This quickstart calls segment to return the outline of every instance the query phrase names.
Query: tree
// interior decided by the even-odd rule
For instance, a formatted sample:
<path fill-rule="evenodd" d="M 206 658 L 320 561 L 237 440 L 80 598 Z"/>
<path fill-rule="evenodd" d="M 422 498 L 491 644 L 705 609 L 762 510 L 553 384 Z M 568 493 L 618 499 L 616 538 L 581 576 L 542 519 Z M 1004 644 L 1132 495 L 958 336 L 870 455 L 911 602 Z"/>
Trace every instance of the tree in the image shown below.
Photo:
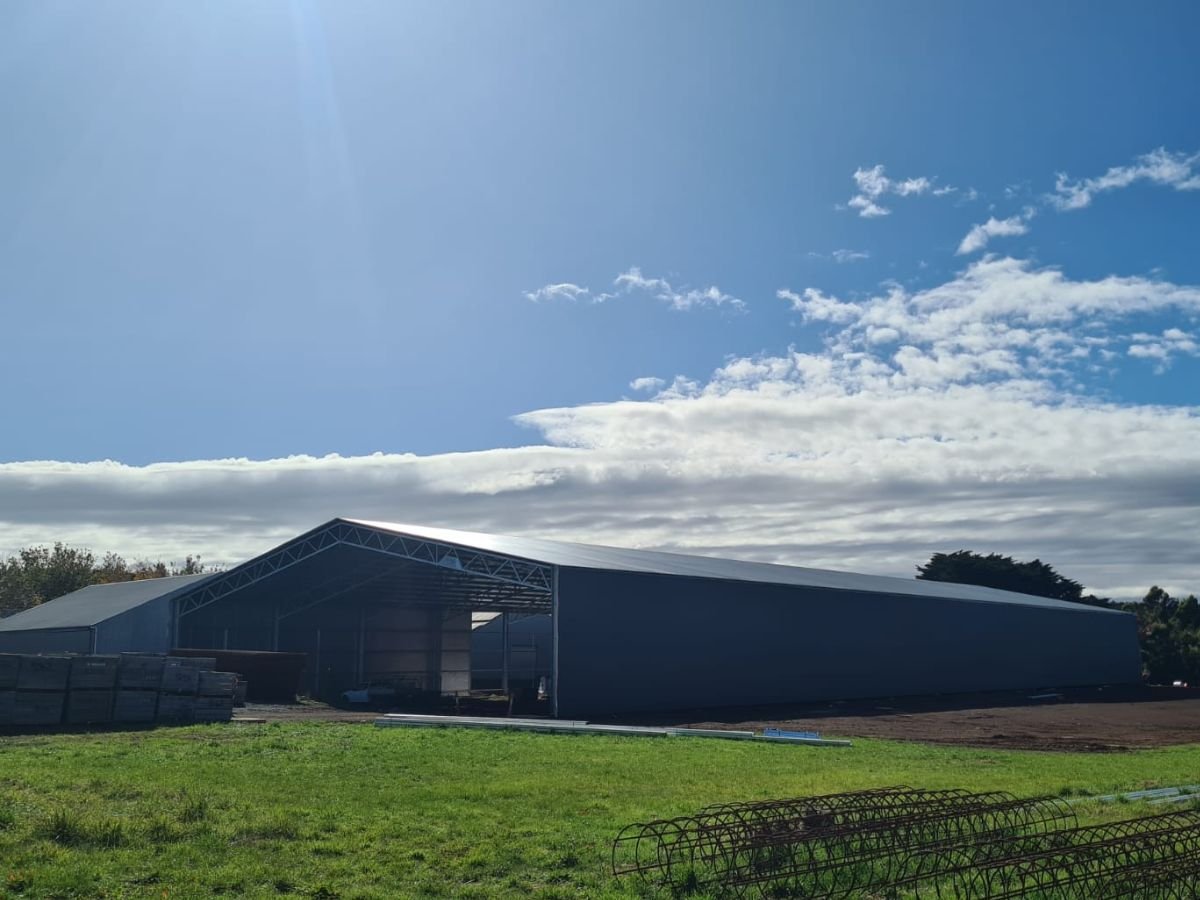
<path fill-rule="evenodd" d="M 100 563 L 95 566 L 93 573 L 93 583 L 100 584 L 122 582 L 130 580 L 131 573 L 125 560 L 117 554 L 109 552 L 105 554 Z"/>
<path fill-rule="evenodd" d="M 979 585 L 1056 599 L 1093 605 L 1109 605 L 1106 599 L 1084 594 L 1082 585 L 1057 573 L 1051 566 L 1037 559 L 1027 562 L 1019 562 L 1010 557 L 994 553 L 984 555 L 965 550 L 959 550 L 952 553 L 935 553 L 926 565 L 917 567 L 919 579 Z"/>
<path fill-rule="evenodd" d="M 131 571 L 130 580 L 136 580 L 183 575 L 206 574 L 217 571 L 215 567 L 203 565 L 200 555 L 193 556 L 189 554 L 182 565 L 172 562 L 168 564 L 161 561 L 152 562 L 144 560 L 137 562 Z"/>
<path fill-rule="evenodd" d="M 1200 682 L 1200 604 L 1194 595 L 1180 601 L 1158 586 L 1153 586 L 1140 603 L 1125 604 L 1123 608 L 1133 613 L 1137 618 L 1144 673 L 1148 680 L 1158 683 L 1169 683 L 1175 681 Z"/>
<path fill-rule="evenodd" d="M 130 566 L 119 554 L 107 553 L 98 563 L 92 551 L 56 543 L 52 548 L 43 546 L 31 547 L 20 550 L 17 555 L 0 561 L 0 617 L 12 614 L 87 586 L 176 575 L 202 574 L 217 571 L 215 567 L 204 565 L 198 555 L 187 555 L 182 565 L 142 559 Z"/>
<path fill-rule="evenodd" d="M 6 560 L 0 573 L 0 614 L 9 614 L 76 590 L 93 583 L 95 559 L 91 551 L 74 548 L 56 542 L 53 547 L 31 547 L 21 550 L 16 557 Z"/>
<path fill-rule="evenodd" d="M 189 554 L 185 558 L 184 565 L 177 567 L 172 563 L 172 574 L 179 575 L 208 574 L 217 570 L 213 567 L 203 564 L 199 555 L 193 556 Z"/>

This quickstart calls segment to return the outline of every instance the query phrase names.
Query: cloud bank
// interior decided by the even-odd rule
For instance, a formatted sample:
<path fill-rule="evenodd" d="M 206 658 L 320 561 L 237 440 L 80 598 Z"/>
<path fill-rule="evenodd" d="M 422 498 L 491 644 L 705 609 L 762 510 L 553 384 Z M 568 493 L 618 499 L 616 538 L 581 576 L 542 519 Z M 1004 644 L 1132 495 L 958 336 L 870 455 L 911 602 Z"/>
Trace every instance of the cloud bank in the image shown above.
<path fill-rule="evenodd" d="M 1130 319 L 1151 311 L 1185 320 L 1200 312 L 1200 288 L 1141 278 L 1075 279 L 1021 260 L 986 257 L 944 283 L 918 292 L 892 286 L 876 296 L 846 300 L 809 288 L 778 293 L 806 321 L 829 329 L 822 350 L 730 359 L 705 380 L 638 378 L 631 386 L 649 398 L 531 411 L 517 418 L 532 434 L 531 446 L 451 454 L 195 461 L 134 467 L 115 463 L 20 462 L 0 465 L 0 552 L 59 539 L 134 556 L 176 558 L 197 551 L 210 561 L 235 562 L 338 514 L 908 576 L 934 552 L 965 548 L 1045 560 L 1100 594 L 1137 597 L 1154 581 L 1174 592 L 1200 590 L 1194 535 L 1200 527 L 1200 409 L 1116 404 L 1085 398 L 1074 386 L 1079 375 L 1107 365 L 1142 365 L 1196 349 L 1192 333 L 1181 327 L 1127 334 Z"/>

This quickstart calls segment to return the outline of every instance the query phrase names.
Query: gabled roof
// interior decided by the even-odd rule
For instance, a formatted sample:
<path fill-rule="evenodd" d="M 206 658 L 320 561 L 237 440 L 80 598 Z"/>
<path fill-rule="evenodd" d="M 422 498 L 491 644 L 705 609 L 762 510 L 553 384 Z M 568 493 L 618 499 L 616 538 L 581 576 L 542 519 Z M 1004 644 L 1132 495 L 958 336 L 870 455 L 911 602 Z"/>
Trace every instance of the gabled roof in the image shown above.
<path fill-rule="evenodd" d="M 353 519 L 341 520 L 395 534 L 405 535 L 523 559 L 545 565 L 694 577 L 898 595 L 942 598 L 971 602 L 1014 604 L 1085 613 L 1124 614 L 1120 611 L 985 587 L 889 576 L 868 575 L 803 567 L 567 542 L 538 538 L 513 537 L 407 524 Z"/>
<path fill-rule="evenodd" d="M 136 607 L 211 577 L 209 573 L 148 579 L 90 586 L 4 618 L 0 618 L 0 631 L 18 631 L 91 627 Z"/>
<path fill-rule="evenodd" d="M 701 578 L 905 596 L 948 599 L 965 602 L 1010 604 L 1079 613 L 1128 615 L 1124 612 L 984 587 L 886 576 L 866 575 L 812 568 L 566 542 L 540 538 L 515 537 L 387 522 L 339 518 L 315 529 L 310 535 L 342 523 L 387 534 L 403 536 L 520 560 L 538 565 Z M 0 620 L 0 631 L 17 631 L 91 627 L 133 608 L 171 594 L 189 595 L 209 578 L 235 577 L 238 571 L 251 566 L 264 557 L 256 557 L 224 573 L 169 577 L 88 587 Z"/>

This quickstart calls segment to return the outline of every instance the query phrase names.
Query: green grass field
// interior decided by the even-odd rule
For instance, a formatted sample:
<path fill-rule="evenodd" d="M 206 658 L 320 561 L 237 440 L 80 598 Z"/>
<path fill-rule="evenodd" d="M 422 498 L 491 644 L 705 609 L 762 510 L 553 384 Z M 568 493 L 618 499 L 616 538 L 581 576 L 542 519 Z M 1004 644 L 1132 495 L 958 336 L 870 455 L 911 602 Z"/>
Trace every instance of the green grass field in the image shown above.
<path fill-rule="evenodd" d="M 663 739 L 432 730 L 377 729 L 363 725 L 306 724 L 298 725 L 221 725 L 127 733 L 0 738 L 0 894 L 27 897 L 167 897 L 296 895 L 314 897 L 631 897 L 608 873 L 609 843 L 622 824 L 684 813 L 713 802 L 809 794 L 892 784 L 1007 790 L 1021 795 L 1098 793 L 1195 782 L 1200 772 L 1200 747 L 1089 755 L 975 750 L 859 740 L 851 749 L 798 747 L 686 738 Z M 1127 805 L 1084 809 L 1090 819 L 1148 814 L 1153 808 Z"/>

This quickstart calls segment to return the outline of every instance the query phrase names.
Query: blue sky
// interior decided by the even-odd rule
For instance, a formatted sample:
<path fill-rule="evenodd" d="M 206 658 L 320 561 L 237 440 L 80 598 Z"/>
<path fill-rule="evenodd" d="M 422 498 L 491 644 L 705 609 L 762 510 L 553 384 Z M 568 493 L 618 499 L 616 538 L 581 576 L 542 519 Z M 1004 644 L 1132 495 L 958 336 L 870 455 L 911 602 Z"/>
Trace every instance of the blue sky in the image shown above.
<path fill-rule="evenodd" d="M 0 5 L 0 308 L 0 379 L 7 387 L 0 461 L 0 546 L 61 537 L 150 553 L 194 549 L 236 557 L 294 526 L 344 514 L 521 531 L 883 571 L 904 571 L 936 549 L 976 548 L 1041 556 L 1099 588 L 1131 589 L 1152 579 L 1200 590 L 1194 545 L 1155 543 L 1155 523 L 1198 524 L 1196 319 L 1200 306 L 1200 125 L 1194 3 L 1135 4 L 737 3 L 36 3 Z M 948 412 L 917 434 L 879 429 L 920 398 Z M 1114 522 L 1113 545 L 1062 540 L 1080 516 Z M 890 526 L 964 491 L 981 503 L 911 527 Z M 820 505 L 757 518 L 764 496 L 821 494 Z M 810 420 L 771 427 L 835 394 L 842 405 L 823 413 L 827 447 Z M 254 501 L 253 526 L 221 543 L 215 526 Z M 833 508 L 841 542 L 795 526 Z M 854 506 L 864 483 L 878 484 L 887 508 Z M 954 412 L 956 396 L 990 422 L 990 431 Z M 991 239 L 968 251 L 967 233 L 992 219 Z M 1074 447 L 1092 459 L 1086 470 L 1061 468 Z M 932 461 L 911 448 L 930 440 L 943 448 Z M 912 470 L 886 472 L 901 454 Z M 729 460 L 718 449 L 750 442 Z"/>

